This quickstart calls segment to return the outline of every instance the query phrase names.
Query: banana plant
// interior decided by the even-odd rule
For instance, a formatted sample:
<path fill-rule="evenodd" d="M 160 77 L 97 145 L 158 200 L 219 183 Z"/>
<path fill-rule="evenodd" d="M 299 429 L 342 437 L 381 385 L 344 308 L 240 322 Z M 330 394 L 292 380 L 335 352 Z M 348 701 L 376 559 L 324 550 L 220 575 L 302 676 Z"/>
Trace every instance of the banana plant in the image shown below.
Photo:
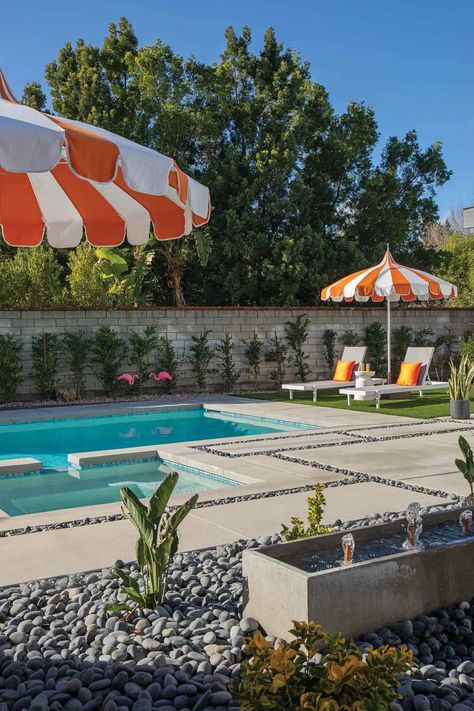
<path fill-rule="evenodd" d="M 128 487 L 121 488 L 122 511 L 135 527 L 139 534 L 136 544 L 136 557 L 141 577 L 139 581 L 119 568 L 114 571 L 122 584 L 121 590 L 129 599 L 130 603 L 124 602 L 110 605 L 108 610 L 125 612 L 132 615 L 137 608 L 153 608 L 163 603 L 166 592 L 169 566 L 178 548 L 178 527 L 197 503 L 198 495 L 196 494 L 172 513 L 168 510 L 168 503 L 179 478 L 178 473 L 172 472 L 166 477 L 150 499 L 147 507 Z"/>
<path fill-rule="evenodd" d="M 471 447 L 467 441 L 463 436 L 459 436 L 458 443 L 462 453 L 464 456 L 464 460 L 456 458 L 455 463 L 457 467 L 461 472 L 469 485 L 470 489 L 469 503 L 474 504 L 474 454 Z"/>
<path fill-rule="evenodd" d="M 134 264 L 131 270 L 127 261 L 117 248 L 99 248 L 94 251 L 98 260 L 97 264 L 102 279 L 107 286 L 109 293 L 115 296 L 121 305 L 129 305 L 142 306 L 146 304 L 142 290 L 143 284 L 149 270 L 154 255 L 150 245 L 151 241 L 142 247 L 135 249 L 135 257 Z"/>

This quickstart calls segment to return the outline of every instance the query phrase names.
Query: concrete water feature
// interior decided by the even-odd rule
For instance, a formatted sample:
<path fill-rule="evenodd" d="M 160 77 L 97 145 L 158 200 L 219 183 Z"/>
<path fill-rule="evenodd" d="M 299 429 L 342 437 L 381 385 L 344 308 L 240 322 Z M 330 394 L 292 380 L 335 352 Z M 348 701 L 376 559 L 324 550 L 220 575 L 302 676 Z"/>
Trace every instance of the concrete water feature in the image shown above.
<path fill-rule="evenodd" d="M 246 581 L 246 601 L 245 614 L 257 619 L 266 633 L 286 638 L 294 620 L 317 621 L 329 633 L 341 633 L 348 637 L 356 637 L 370 630 L 393 624 L 401 619 L 414 617 L 472 597 L 474 573 L 474 537 L 465 535 L 459 519 L 461 509 L 432 513 L 423 517 L 424 535 L 429 542 L 424 548 L 421 534 L 421 547 L 403 548 L 407 525 L 405 520 L 351 530 L 356 551 L 361 548 L 379 550 L 378 557 L 360 560 L 355 554 L 353 564 L 343 564 L 344 531 L 245 551 L 243 555 L 243 574 Z M 395 548 L 389 545 L 380 554 L 380 540 L 397 542 L 397 553 L 388 553 Z M 312 570 L 309 561 L 316 560 L 314 568 L 323 567 L 333 556 L 333 567 Z M 437 542 L 438 532 L 448 530 L 459 532 L 443 537 Z M 323 562 L 318 565 L 317 557 Z"/>

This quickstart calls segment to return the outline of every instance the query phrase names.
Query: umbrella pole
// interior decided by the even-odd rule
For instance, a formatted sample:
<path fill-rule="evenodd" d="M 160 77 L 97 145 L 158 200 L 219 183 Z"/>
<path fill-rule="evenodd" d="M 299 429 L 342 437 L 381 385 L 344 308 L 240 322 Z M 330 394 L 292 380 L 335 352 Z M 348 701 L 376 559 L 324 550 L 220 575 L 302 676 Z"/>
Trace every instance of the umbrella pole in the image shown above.
<path fill-rule="evenodd" d="M 391 382 L 391 312 L 390 299 L 391 298 L 387 297 L 387 381 L 389 385 Z"/>

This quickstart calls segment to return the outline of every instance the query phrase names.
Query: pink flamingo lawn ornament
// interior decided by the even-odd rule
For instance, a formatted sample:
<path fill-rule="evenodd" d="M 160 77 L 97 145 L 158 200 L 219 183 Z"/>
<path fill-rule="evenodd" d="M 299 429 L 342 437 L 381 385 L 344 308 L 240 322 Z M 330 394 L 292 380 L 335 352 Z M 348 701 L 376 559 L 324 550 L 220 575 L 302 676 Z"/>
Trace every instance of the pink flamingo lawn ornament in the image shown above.
<path fill-rule="evenodd" d="M 138 374 L 127 373 L 123 373 L 117 377 L 117 381 L 123 381 L 128 383 L 128 385 L 133 386 L 138 378 Z"/>
<path fill-rule="evenodd" d="M 171 375 L 166 371 L 161 371 L 157 374 L 153 372 L 150 372 L 149 377 L 153 377 L 154 380 L 158 382 L 162 382 L 164 381 L 171 382 L 173 379 Z"/>

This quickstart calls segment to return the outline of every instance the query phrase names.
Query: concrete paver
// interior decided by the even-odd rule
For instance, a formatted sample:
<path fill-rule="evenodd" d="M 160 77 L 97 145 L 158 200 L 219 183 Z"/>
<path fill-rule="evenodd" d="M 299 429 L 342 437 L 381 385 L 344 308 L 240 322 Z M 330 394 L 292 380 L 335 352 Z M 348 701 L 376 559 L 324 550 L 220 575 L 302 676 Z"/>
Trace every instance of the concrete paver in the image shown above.
<path fill-rule="evenodd" d="M 456 472 L 455 458 L 459 456 L 458 437 L 457 433 L 453 433 L 427 438 L 404 439 L 361 443 L 340 447 L 295 451 L 290 454 L 306 461 L 315 461 L 322 464 L 335 466 L 382 477 L 410 482 L 419 477 L 423 477 L 425 486 L 430 487 L 430 477 Z M 463 488 L 463 480 L 459 476 L 460 492 Z"/>
<path fill-rule="evenodd" d="M 116 559 L 129 560 L 134 559 L 135 530 L 128 521 L 119 521 L 75 528 L 61 529 L 0 539 L 0 586 L 33 579 L 79 572 L 113 565 Z M 181 534 L 180 550 L 188 550 L 208 547 L 231 542 L 238 539 L 270 534 L 280 531 L 282 523 L 287 523 L 293 515 L 305 518 L 307 510 L 307 492 L 216 506 L 196 510 L 185 519 L 180 530 Z M 412 492 L 380 484 L 371 483 L 328 488 L 325 493 L 327 502 L 323 521 L 330 523 L 337 519 L 357 518 L 377 511 L 402 510 L 415 498 Z M 442 499 L 431 496 L 416 494 L 416 499 L 424 505 L 446 503 Z"/>

